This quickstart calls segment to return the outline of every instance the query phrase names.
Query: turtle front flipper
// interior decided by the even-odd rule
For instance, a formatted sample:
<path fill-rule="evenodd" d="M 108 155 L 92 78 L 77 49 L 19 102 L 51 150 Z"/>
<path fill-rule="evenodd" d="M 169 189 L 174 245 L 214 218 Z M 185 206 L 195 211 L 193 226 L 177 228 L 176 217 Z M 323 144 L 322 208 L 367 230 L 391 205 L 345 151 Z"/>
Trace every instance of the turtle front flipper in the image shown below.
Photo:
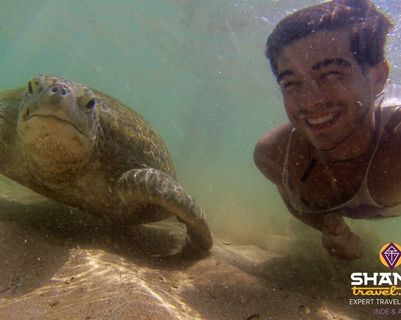
<path fill-rule="evenodd" d="M 213 241 L 207 224 L 205 215 L 193 198 L 183 187 L 165 173 L 159 170 L 150 168 L 144 169 L 132 169 L 122 175 L 118 182 L 117 190 L 124 205 L 128 208 L 133 204 L 147 203 L 159 206 L 171 214 L 176 216 L 178 220 L 186 225 L 187 231 L 187 241 L 186 248 L 193 248 L 202 253 L 206 252 L 213 246 Z"/>

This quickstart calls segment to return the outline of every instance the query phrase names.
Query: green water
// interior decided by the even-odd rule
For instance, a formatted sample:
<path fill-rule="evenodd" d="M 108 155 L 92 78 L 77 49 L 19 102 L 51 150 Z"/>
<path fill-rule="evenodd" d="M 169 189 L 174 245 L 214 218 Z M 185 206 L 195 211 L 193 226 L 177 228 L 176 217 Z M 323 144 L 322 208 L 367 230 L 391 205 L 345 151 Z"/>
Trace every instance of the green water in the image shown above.
<path fill-rule="evenodd" d="M 252 158 L 253 147 L 262 134 L 286 120 L 279 91 L 267 65 L 263 50 L 266 38 L 276 23 L 290 11 L 322 1 L 300 0 L 163 0 L 96 0 L 1 0 L 0 8 L 0 90 L 23 85 L 35 74 L 55 74 L 96 88 L 115 97 L 131 106 L 146 118 L 166 142 L 174 160 L 180 182 L 195 195 L 207 213 L 211 228 L 217 235 L 236 238 L 240 241 L 268 247 L 270 235 L 290 235 L 295 232 L 319 240 L 319 236 L 291 218 L 274 188 L 255 168 Z M 359 221 L 352 224 L 362 231 L 365 239 L 378 247 L 385 241 L 401 241 L 399 233 L 401 220 L 391 219 L 386 221 L 372 222 Z M 393 66 L 391 78 L 396 82 L 400 75 L 399 46 L 400 32 L 397 27 L 390 39 L 389 57 Z M 377 1 L 391 16 L 396 24 L 400 20 L 401 10 L 398 1 Z"/>

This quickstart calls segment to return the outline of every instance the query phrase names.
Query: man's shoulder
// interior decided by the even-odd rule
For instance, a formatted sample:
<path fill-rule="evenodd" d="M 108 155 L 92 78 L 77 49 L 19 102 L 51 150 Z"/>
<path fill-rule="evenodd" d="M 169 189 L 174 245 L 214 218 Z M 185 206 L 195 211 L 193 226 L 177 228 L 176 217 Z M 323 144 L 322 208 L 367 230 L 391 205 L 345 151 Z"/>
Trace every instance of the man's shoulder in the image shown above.
<path fill-rule="evenodd" d="M 270 131 L 260 138 L 255 147 L 254 152 L 254 161 L 259 170 L 269 179 L 276 183 L 278 183 L 281 179 L 281 174 L 289 138 L 293 128 L 288 122 Z"/>
<path fill-rule="evenodd" d="M 256 147 L 262 148 L 266 151 L 277 151 L 283 148 L 286 148 L 291 132 L 294 129 L 290 123 L 286 123 L 277 127 L 263 135 L 257 143 Z"/>

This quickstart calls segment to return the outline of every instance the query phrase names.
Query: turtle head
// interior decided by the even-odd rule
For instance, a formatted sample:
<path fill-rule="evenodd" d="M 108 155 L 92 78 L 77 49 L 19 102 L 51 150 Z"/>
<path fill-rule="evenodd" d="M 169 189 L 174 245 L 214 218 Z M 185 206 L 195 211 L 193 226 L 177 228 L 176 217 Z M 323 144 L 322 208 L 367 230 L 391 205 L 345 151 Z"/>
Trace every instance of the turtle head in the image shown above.
<path fill-rule="evenodd" d="M 41 75 L 35 77 L 28 82 L 25 94 L 20 107 L 18 121 L 18 132 L 24 148 L 38 157 L 52 161 L 61 162 L 81 161 L 86 158 L 94 147 L 97 136 L 99 120 L 98 111 L 98 99 L 92 90 L 78 83 L 72 82 L 56 76 Z"/>

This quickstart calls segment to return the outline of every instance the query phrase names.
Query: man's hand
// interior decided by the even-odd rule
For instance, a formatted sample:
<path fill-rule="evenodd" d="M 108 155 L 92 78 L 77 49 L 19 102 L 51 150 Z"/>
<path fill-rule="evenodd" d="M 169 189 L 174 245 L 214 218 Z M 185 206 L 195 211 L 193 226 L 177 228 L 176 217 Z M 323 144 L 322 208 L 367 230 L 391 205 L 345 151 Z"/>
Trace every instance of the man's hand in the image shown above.
<path fill-rule="evenodd" d="M 339 214 L 330 213 L 325 215 L 323 220 L 322 237 L 322 243 L 328 252 L 330 256 L 343 260 L 352 260 L 357 259 L 361 257 L 363 253 L 363 245 L 361 240 L 358 236 L 351 232 L 350 228 L 346 225 L 343 219 Z"/>

